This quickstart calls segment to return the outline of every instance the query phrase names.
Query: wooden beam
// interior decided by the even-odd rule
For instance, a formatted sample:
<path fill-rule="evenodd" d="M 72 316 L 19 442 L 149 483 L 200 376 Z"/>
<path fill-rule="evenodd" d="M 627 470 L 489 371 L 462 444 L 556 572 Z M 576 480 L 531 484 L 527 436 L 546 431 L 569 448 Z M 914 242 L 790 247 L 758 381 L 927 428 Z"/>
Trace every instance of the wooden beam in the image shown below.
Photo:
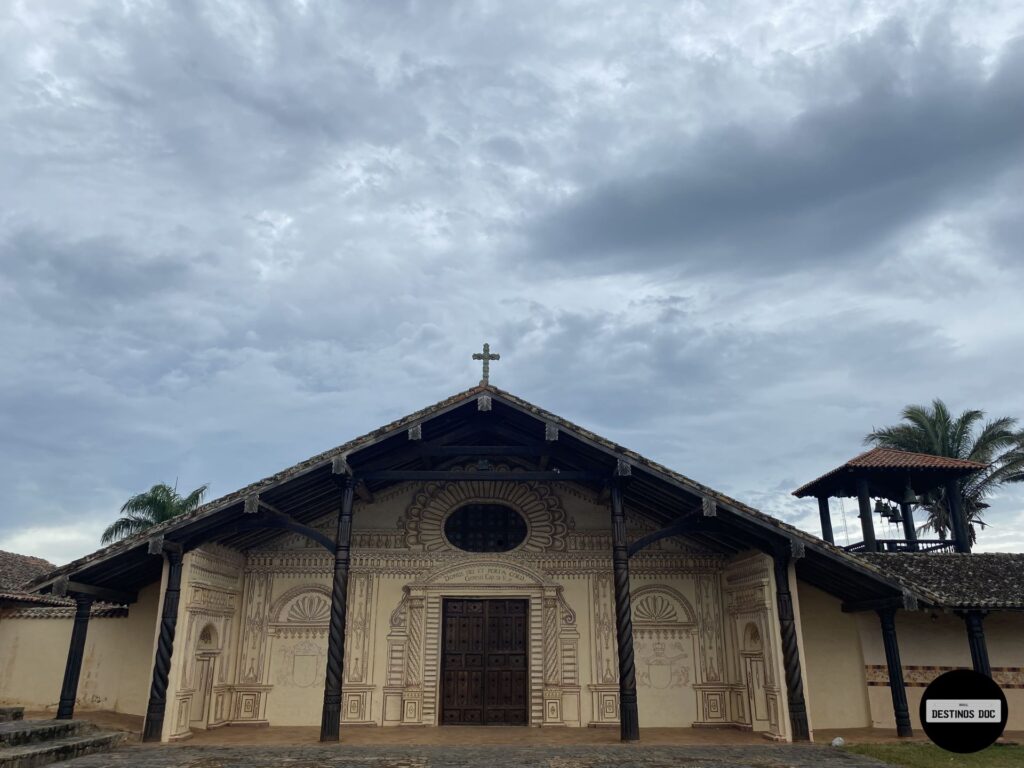
<path fill-rule="evenodd" d="M 53 594 L 60 596 L 68 596 L 85 595 L 106 602 L 121 605 L 128 605 L 137 602 L 137 593 L 120 591 L 87 584 L 62 577 L 55 582 L 52 590 Z"/>
<path fill-rule="evenodd" d="M 506 456 L 520 456 L 537 457 L 550 450 L 549 446 L 539 442 L 531 445 L 458 445 L 448 444 L 419 446 L 413 453 L 418 456 L 446 457 L 473 456 L 497 457 Z"/>
<path fill-rule="evenodd" d="M 597 472 L 568 470 L 564 471 L 555 470 L 543 471 L 524 470 L 502 471 L 487 470 L 479 471 L 411 470 L 377 470 L 359 473 L 361 478 L 368 481 L 412 482 L 429 481 L 465 481 L 488 480 L 527 481 L 599 482 L 605 479 L 605 475 Z"/>

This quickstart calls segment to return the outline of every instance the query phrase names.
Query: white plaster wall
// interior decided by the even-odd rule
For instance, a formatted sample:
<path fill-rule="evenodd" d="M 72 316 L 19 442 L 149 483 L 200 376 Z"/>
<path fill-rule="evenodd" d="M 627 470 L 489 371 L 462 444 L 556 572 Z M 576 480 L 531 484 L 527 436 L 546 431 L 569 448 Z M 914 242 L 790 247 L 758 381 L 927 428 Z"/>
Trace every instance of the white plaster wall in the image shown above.
<path fill-rule="evenodd" d="M 896 615 L 896 627 L 912 725 L 920 730 L 919 706 L 927 683 L 949 668 L 972 668 L 965 625 L 962 619 L 954 614 L 898 611 Z M 1007 686 L 1024 686 L 1024 614 L 1016 612 L 996 612 L 985 618 L 985 630 L 993 676 L 1002 686 L 1007 699 L 1009 717 L 1007 725 L 1008 730 L 1024 730 L 1024 688 Z M 858 614 L 858 625 L 864 651 L 865 664 L 877 668 L 868 672 L 868 679 L 888 680 L 879 621 L 875 612 Z M 868 686 L 872 723 L 876 727 L 895 729 L 895 725 L 890 688 L 883 684 Z"/>
<path fill-rule="evenodd" d="M 871 719 L 857 616 L 841 612 L 841 601 L 806 583 L 798 582 L 799 609 L 805 676 L 810 715 L 816 728 L 825 729 L 869 727 Z"/>
<path fill-rule="evenodd" d="M 142 716 L 146 708 L 152 668 L 153 632 L 159 595 L 159 583 L 153 583 L 139 592 L 138 601 L 130 606 L 126 617 L 92 618 L 89 623 L 76 706 L 86 709 L 103 709 Z M 28 611 L 19 611 L 0 618 L 0 702 L 40 709 L 55 709 L 59 699 L 73 622 L 71 618 L 28 618 Z"/>

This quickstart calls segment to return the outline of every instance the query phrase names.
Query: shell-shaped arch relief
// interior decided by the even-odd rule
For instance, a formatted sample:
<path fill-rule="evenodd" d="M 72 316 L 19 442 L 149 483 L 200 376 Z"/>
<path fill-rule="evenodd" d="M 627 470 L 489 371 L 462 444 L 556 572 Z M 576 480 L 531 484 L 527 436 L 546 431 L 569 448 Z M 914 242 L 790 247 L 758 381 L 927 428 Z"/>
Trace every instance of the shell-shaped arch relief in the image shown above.
<path fill-rule="evenodd" d="M 526 521 L 528 530 L 526 538 L 518 549 L 528 551 L 565 551 L 568 519 L 557 494 L 547 484 L 496 480 L 430 483 L 417 493 L 405 514 L 404 521 L 407 546 L 432 551 L 453 548 L 444 535 L 444 523 L 448 516 L 458 508 L 471 503 L 505 504 L 520 513 Z"/>
<path fill-rule="evenodd" d="M 639 588 L 631 593 L 634 630 L 639 634 L 651 634 L 655 636 L 679 636 L 691 633 L 696 625 L 695 613 L 689 601 L 678 591 L 667 586 L 653 585 Z"/>
<path fill-rule="evenodd" d="M 275 601 L 270 611 L 270 629 L 273 634 L 311 636 L 325 633 L 330 617 L 331 591 L 322 585 L 302 585 L 289 590 Z"/>

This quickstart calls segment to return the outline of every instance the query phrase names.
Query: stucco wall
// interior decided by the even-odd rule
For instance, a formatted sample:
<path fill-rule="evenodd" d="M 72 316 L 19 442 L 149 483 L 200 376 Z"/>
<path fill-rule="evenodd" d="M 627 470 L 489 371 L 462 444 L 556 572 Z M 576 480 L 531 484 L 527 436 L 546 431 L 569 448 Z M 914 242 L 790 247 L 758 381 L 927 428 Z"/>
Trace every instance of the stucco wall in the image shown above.
<path fill-rule="evenodd" d="M 864 662 L 857 617 L 841 612 L 841 601 L 803 582 L 798 582 L 798 588 L 800 621 L 803 638 L 802 651 L 805 661 L 805 681 L 811 719 L 815 728 L 826 729 L 867 727 L 872 723 L 865 678 Z"/>
<path fill-rule="evenodd" d="M 928 683 L 944 671 L 954 668 L 972 668 L 964 621 L 955 614 L 899 611 L 896 616 L 896 627 L 912 724 L 915 729 L 920 729 L 919 709 L 921 699 Z M 1024 688 L 1016 687 L 1024 684 L 1024 614 L 1013 612 L 995 612 L 985 619 L 986 637 L 994 679 L 1002 685 L 1007 699 L 1009 716 L 1007 728 L 1011 730 L 1024 730 Z M 872 722 L 876 727 L 896 728 L 878 617 L 873 613 L 858 614 L 858 622 L 866 666 Z"/>
<path fill-rule="evenodd" d="M 145 712 L 151 675 L 154 634 L 160 585 L 155 582 L 139 592 L 138 601 L 129 607 L 127 617 L 90 619 L 78 692 L 78 706 L 141 715 Z M 10 611 L 0 622 L 0 702 L 34 708 L 55 708 L 59 698 L 70 638 L 72 622 L 71 617 L 45 618 L 47 608 Z"/>

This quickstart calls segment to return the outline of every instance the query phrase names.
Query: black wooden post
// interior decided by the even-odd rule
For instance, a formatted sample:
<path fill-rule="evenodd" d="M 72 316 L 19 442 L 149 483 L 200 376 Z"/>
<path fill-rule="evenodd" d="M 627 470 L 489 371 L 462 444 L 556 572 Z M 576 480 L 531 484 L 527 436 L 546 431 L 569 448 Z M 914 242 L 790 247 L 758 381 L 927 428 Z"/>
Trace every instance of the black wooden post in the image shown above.
<path fill-rule="evenodd" d="M 822 495 L 818 497 L 819 514 L 822 532 L 822 538 L 830 544 L 835 544 L 834 535 L 830 516 L 829 501 L 827 496 Z"/>
<path fill-rule="evenodd" d="M 776 589 L 777 608 L 779 617 L 784 667 L 787 689 L 788 706 L 794 741 L 809 741 L 809 729 L 803 685 L 791 590 L 789 585 L 788 570 L 790 559 L 789 544 L 785 548 L 779 547 L 772 552 Z"/>
<path fill-rule="evenodd" d="M 897 737 L 909 737 L 913 735 L 899 651 L 895 622 L 895 609 L 889 608 L 877 611 L 880 618 L 884 648 L 886 657 L 891 694 L 897 728 Z"/>
<path fill-rule="evenodd" d="M 913 507 L 911 504 L 901 503 L 900 505 L 903 529 L 909 552 L 918 552 L 919 548 L 913 514 Z"/>
<path fill-rule="evenodd" d="M 175 549 L 171 549 L 169 543 L 160 542 L 164 549 L 169 566 L 167 583 L 165 589 L 158 641 L 156 651 L 150 692 L 143 733 L 143 742 L 161 741 L 166 705 L 166 695 L 174 642 L 179 604 L 183 555 L 180 545 Z"/>
<path fill-rule="evenodd" d="M 878 552 L 878 547 L 875 535 L 868 484 L 866 479 L 861 478 L 857 480 L 856 484 L 860 513 L 859 515 L 861 523 L 865 550 L 869 552 Z"/>
<path fill-rule="evenodd" d="M 344 651 L 347 611 L 347 594 L 350 560 L 350 547 L 352 524 L 352 512 L 355 482 L 351 475 L 343 475 L 338 479 L 342 490 L 342 502 L 339 512 L 335 544 L 335 557 L 324 694 L 320 738 L 321 742 L 338 741 L 340 737 L 340 725 Z"/>
<path fill-rule="evenodd" d="M 65 670 L 57 712 L 56 719 L 69 719 L 73 717 L 80 675 L 83 659 L 88 626 L 94 597 L 90 595 L 74 594 L 76 607 Z"/>
<path fill-rule="evenodd" d="M 620 737 L 622 741 L 639 741 L 639 729 L 631 612 L 630 585 L 628 558 L 628 547 L 620 477 L 614 477 L 610 488 L 613 547 L 613 574 L 615 593 L 617 638 L 619 669 Z"/>
<path fill-rule="evenodd" d="M 945 486 L 947 505 L 950 517 L 950 523 L 953 534 L 956 553 L 971 553 L 971 546 L 968 528 L 962 507 L 960 484 L 956 479 L 951 479 L 946 482 Z"/>
<path fill-rule="evenodd" d="M 983 623 L 984 613 L 980 611 L 966 611 L 963 616 L 966 626 L 973 668 L 977 672 L 991 678 L 992 674 L 984 631 Z"/>

